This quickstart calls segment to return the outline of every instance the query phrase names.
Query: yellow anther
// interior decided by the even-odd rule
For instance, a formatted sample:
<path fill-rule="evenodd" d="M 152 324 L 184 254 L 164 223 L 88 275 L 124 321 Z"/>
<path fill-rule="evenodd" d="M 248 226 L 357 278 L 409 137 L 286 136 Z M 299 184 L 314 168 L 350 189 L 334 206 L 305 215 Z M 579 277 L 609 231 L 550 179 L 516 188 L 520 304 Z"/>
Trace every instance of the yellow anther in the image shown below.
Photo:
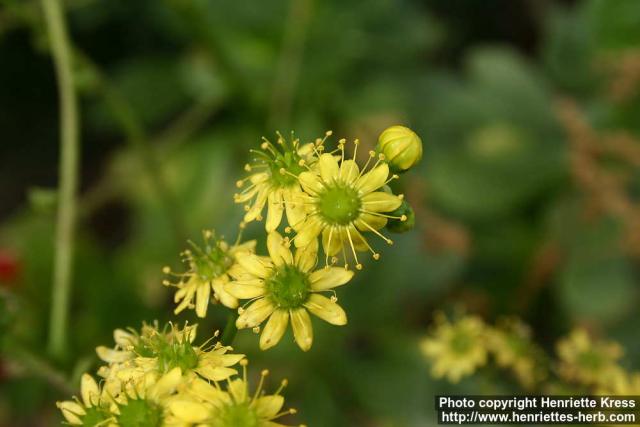
<path fill-rule="evenodd" d="M 171 272 L 171 270 L 169 266 L 165 266 L 162 268 L 162 272 L 165 274 L 170 274 Z"/>
<path fill-rule="evenodd" d="M 240 180 L 236 181 L 236 186 L 239 188 L 243 187 L 244 183 L 244 181 L 243 180 Z"/>

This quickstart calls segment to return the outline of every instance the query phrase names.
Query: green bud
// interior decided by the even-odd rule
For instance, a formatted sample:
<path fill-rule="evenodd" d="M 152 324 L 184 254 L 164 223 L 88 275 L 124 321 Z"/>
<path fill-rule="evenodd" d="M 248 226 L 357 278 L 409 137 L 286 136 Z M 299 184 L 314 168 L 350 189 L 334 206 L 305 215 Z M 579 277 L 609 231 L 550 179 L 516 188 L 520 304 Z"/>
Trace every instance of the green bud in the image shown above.
<path fill-rule="evenodd" d="M 422 156 L 422 142 L 419 136 L 409 128 L 397 124 L 386 129 L 379 135 L 377 150 L 385 156 L 386 160 L 393 172 L 398 173 L 406 171 L 417 164 L 420 160 Z"/>
<path fill-rule="evenodd" d="M 398 233 L 403 233 L 409 231 L 413 229 L 415 225 L 415 215 L 413 210 L 407 201 L 403 199 L 401 206 L 394 211 L 389 213 L 389 215 L 399 217 L 406 216 L 406 220 L 403 221 L 399 219 L 390 219 L 385 227 L 391 232 Z"/>

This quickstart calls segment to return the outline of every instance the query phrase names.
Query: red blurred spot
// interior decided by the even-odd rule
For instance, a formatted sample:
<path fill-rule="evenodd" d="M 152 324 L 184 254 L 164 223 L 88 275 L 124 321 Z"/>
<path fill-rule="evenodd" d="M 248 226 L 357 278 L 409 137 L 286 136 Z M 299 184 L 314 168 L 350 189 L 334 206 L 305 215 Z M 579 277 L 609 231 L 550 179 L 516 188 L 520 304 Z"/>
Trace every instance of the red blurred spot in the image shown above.
<path fill-rule="evenodd" d="M 8 251 L 0 249 L 0 284 L 8 283 L 12 283 L 16 281 L 19 275 L 20 271 L 20 264 L 18 259 L 16 255 Z"/>

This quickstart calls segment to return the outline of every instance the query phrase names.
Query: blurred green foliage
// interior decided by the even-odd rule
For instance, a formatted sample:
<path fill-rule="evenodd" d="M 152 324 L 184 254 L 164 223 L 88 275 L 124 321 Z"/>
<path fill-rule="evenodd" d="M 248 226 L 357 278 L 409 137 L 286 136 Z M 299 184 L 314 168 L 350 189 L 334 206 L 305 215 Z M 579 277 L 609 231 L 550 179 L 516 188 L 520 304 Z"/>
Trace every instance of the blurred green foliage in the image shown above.
<path fill-rule="evenodd" d="M 239 333 L 234 347 L 250 356 L 253 368 L 268 367 L 276 377 L 288 377 L 287 401 L 300 410 L 296 420 L 312 426 L 422 426 L 434 424 L 433 394 L 512 392 L 515 384 L 493 372 L 484 372 L 455 386 L 432 380 L 415 343 L 426 331 L 434 310 L 464 307 L 489 319 L 515 313 L 532 326 L 534 338 L 550 351 L 552 341 L 578 323 L 619 340 L 627 349 L 626 363 L 633 369 L 640 352 L 635 325 L 638 320 L 638 254 L 627 240 L 639 227 L 630 223 L 638 208 L 624 216 L 606 204 L 612 201 L 580 182 L 579 143 L 562 113 L 562 100 L 570 100 L 595 135 L 623 133 L 637 149 L 640 144 L 640 77 L 620 96 L 612 96 L 612 84 L 634 76 L 615 67 L 628 55 L 640 57 L 640 1 L 518 2 L 537 30 L 535 47 L 521 45 L 506 37 L 485 39 L 477 27 L 512 1 L 491 1 L 485 15 L 467 16 L 475 2 L 404 1 L 330 2 L 313 1 L 231 2 L 196 0 L 65 0 L 74 43 L 83 120 L 83 171 L 71 317 L 71 341 L 65 360 L 48 360 L 44 354 L 50 298 L 57 150 L 56 93 L 38 1 L 2 0 L 0 11 L 0 128 L 4 134 L 0 150 L 0 249 L 17 268 L 0 278 L 0 317 L 3 355 L 0 361 L 0 425 L 52 425 L 60 421 L 53 402 L 69 394 L 52 373 L 59 373 L 76 389 L 80 373 L 95 366 L 94 346 L 112 343 L 111 330 L 155 319 L 172 320 L 170 292 L 161 286 L 162 265 L 178 266 L 178 252 L 204 228 L 213 227 L 232 240 L 243 212 L 231 200 L 249 149 L 259 143 L 259 136 L 292 129 L 304 140 L 312 140 L 330 127 L 340 137 L 359 138 L 371 148 L 384 127 L 401 122 L 412 127 L 424 140 L 424 158 L 418 170 L 405 175 L 400 185 L 415 210 L 417 230 L 397 237 L 376 265 L 372 262 L 340 296 L 349 317 L 349 326 L 339 329 L 316 321 L 316 346 L 307 354 L 299 353 L 291 341 L 261 354 L 250 332 Z M 638 206 L 640 165 L 632 162 L 616 201 Z M 200 329 L 211 332 L 224 326 L 225 311 L 214 307 Z M 36 355 L 44 370 L 36 370 L 17 355 L 24 350 Z M 620 172 L 630 155 L 614 162 L 602 161 L 601 167 Z M 470 39 L 460 50 L 450 48 L 462 33 Z M 457 16 L 466 16 L 472 30 L 454 25 Z M 259 224 L 247 229 L 247 237 L 261 236 Z M 592 200 L 604 205 L 592 212 Z M 178 319 L 196 321 L 190 313 Z"/>

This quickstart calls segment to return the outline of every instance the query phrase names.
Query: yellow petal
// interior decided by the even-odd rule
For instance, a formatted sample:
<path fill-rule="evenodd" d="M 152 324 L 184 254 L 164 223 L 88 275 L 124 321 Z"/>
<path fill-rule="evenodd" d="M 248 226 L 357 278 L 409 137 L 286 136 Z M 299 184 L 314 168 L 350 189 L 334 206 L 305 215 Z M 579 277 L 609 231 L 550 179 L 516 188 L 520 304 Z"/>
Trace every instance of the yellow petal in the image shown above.
<path fill-rule="evenodd" d="M 260 350 L 266 350 L 276 345 L 281 339 L 288 325 L 289 315 L 288 311 L 284 310 L 275 310 L 268 320 L 260 337 Z"/>
<path fill-rule="evenodd" d="M 261 279 L 252 279 L 250 280 L 245 280 L 230 282 L 224 285 L 224 290 L 233 296 L 240 299 L 250 299 L 264 295 L 264 281 Z"/>
<path fill-rule="evenodd" d="M 310 274 L 309 278 L 311 285 L 311 289 L 318 291 L 328 290 L 345 284 L 350 281 L 354 274 L 354 272 L 341 267 L 325 267 Z"/>
<path fill-rule="evenodd" d="M 312 240 L 316 239 L 322 230 L 323 226 L 323 222 L 318 215 L 308 216 L 304 223 L 300 228 L 300 230 L 296 236 L 294 240 L 295 246 L 299 248 L 310 244 Z"/>
<path fill-rule="evenodd" d="M 190 385 L 189 389 L 191 393 L 199 398 L 214 404 L 216 406 L 232 403 L 229 394 L 213 386 L 207 382 L 197 377 Z"/>
<path fill-rule="evenodd" d="M 205 421 L 210 416 L 210 412 L 206 405 L 191 400 L 183 399 L 176 399 L 168 402 L 167 406 L 170 412 L 182 422 L 191 423 L 197 423 Z"/>
<path fill-rule="evenodd" d="M 165 374 L 151 387 L 149 389 L 147 393 L 150 398 L 156 400 L 168 395 L 172 393 L 178 386 L 182 381 L 182 373 L 181 368 L 177 367 L 171 370 Z"/>
<path fill-rule="evenodd" d="M 110 363 L 120 363 L 129 360 L 132 356 L 131 352 L 127 351 L 120 351 L 105 347 L 106 346 L 100 346 L 96 348 L 96 352 L 99 358 L 104 361 Z"/>
<path fill-rule="evenodd" d="M 339 253 L 342 248 L 342 241 L 339 230 L 333 227 L 323 229 L 322 241 L 323 239 L 323 248 L 325 252 L 328 256 L 333 256 Z"/>
<path fill-rule="evenodd" d="M 356 251 L 367 251 L 368 247 L 365 240 L 363 235 L 352 225 L 350 225 L 345 229 L 343 229 L 343 234 L 342 238 L 343 240 L 343 244 L 350 246 L 352 242 Z M 347 230 L 349 232 L 350 238 L 347 234 Z"/>
<path fill-rule="evenodd" d="M 290 250 L 286 246 L 283 237 L 277 232 L 275 231 L 270 233 L 267 238 L 267 248 L 272 261 L 277 266 L 281 266 L 285 264 L 293 264 L 293 257 Z"/>
<path fill-rule="evenodd" d="M 365 174 L 358 180 L 356 184 L 356 188 L 363 194 L 367 194 L 376 190 L 384 185 L 386 181 L 389 174 L 389 169 L 387 163 L 382 163 Z"/>
<path fill-rule="evenodd" d="M 359 168 L 357 164 L 354 160 L 345 160 L 340 167 L 340 179 L 344 182 L 348 184 L 353 184 L 353 183 L 359 175 Z"/>
<path fill-rule="evenodd" d="M 339 305 L 323 295 L 317 294 L 312 294 L 304 305 L 308 310 L 317 316 L 331 324 L 336 325 L 345 325 L 347 322 L 347 317 L 345 312 Z"/>
<path fill-rule="evenodd" d="M 339 167 L 337 161 L 332 154 L 325 153 L 320 156 L 318 163 L 320 174 L 322 179 L 325 183 L 329 183 L 337 179 L 339 174 Z"/>
<path fill-rule="evenodd" d="M 315 144 L 310 142 L 299 146 L 297 150 L 298 155 L 304 157 L 312 155 L 314 151 Z"/>
<path fill-rule="evenodd" d="M 402 200 L 398 196 L 384 192 L 379 191 L 377 192 L 369 193 L 362 197 L 362 202 L 364 210 L 376 212 L 389 212 L 395 210 L 402 204 Z"/>
<path fill-rule="evenodd" d="M 295 265 L 303 272 L 308 272 L 315 267 L 317 263 L 318 241 L 317 239 L 313 239 L 307 246 L 303 247 L 297 249 L 295 255 Z"/>
<path fill-rule="evenodd" d="M 214 279 L 212 282 L 212 286 L 215 293 L 220 302 L 225 306 L 229 308 L 238 308 L 238 301 L 236 297 L 227 292 L 224 288 L 224 286 L 227 281 L 225 281 Z"/>
<path fill-rule="evenodd" d="M 307 351 L 311 348 L 313 340 L 313 332 L 310 318 L 305 308 L 299 308 L 291 311 L 291 321 L 295 340 L 297 344 L 303 351 Z"/>
<path fill-rule="evenodd" d="M 254 203 L 244 217 L 244 222 L 250 222 L 258 218 L 261 214 L 268 197 L 269 191 L 269 187 L 266 186 L 260 190 Z"/>
<path fill-rule="evenodd" d="M 257 186 L 242 192 L 239 194 L 234 195 L 234 202 L 237 203 L 244 203 L 248 201 L 256 195 L 261 188 L 261 187 Z"/>
<path fill-rule="evenodd" d="M 247 383 L 241 379 L 237 379 L 232 381 L 228 384 L 228 391 L 231 395 L 236 403 L 242 403 L 246 401 L 248 396 Z"/>
<path fill-rule="evenodd" d="M 210 297 L 211 287 L 209 283 L 203 282 L 198 286 L 197 290 L 196 301 L 196 305 L 195 310 L 198 317 L 202 318 L 206 317 L 208 306 L 210 301 Z"/>
<path fill-rule="evenodd" d="M 81 378 L 81 394 L 82 400 L 85 406 L 88 407 L 96 406 L 98 404 L 100 396 L 100 391 L 98 386 L 96 382 L 91 375 L 87 374 L 83 374 Z"/>
<path fill-rule="evenodd" d="M 322 191 L 324 187 L 319 176 L 315 173 L 306 171 L 299 174 L 298 178 L 300 183 L 302 187 L 305 192 L 311 195 L 316 195 Z"/>
<path fill-rule="evenodd" d="M 236 322 L 237 329 L 250 328 L 257 326 L 265 320 L 268 316 L 272 314 L 275 308 L 271 301 L 265 298 L 261 298 L 249 306 L 238 318 Z"/>
<path fill-rule="evenodd" d="M 115 343 L 120 346 L 125 347 L 132 344 L 135 340 L 135 336 L 129 332 L 122 329 L 115 329 L 113 334 Z"/>
<path fill-rule="evenodd" d="M 287 219 L 288 222 L 291 227 L 296 230 L 303 222 L 306 216 L 305 200 L 305 196 L 297 184 L 295 187 L 286 189 L 284 191 L 284 196 Z"/>
<path fill-rule="evenodd" d="M 267 218 L 265 224 L 265 228 L 267 232 L 271 232 L 277 229 L 281 222 L 282 217 L 284 209 L 282 194 L 282 190 L 279 189 L 269 194 L 268 199 L 268 205 Z"/>
<path fill-rule="evenodd" d="M 272 265 L 271 262 L 262 257 L 252 254 L 248 253 L 244 253 L 237 256 L 237 261 L 247 272 L 256 277 L 263 278 L 268 277 L 271 272 Z"/>
<path fill-rule="evenodd" d="M 280 395 L 268 395 L 260 397 L 256 400 L 254 404 L 256 413 L 259 418 L 263 418 L 268 420 L 276 417 L 276 416 L 281 410 L 284 404 L 284 398 Z"/>
<path fill-rule="evenodd" d="M 266 172 L 258 172 L 260 173 L 253 174 L 250 178 L 250 182 L 253 184 L 258 184 L 263 183 L 269 180 L 270 176 L 270 174 Z"/>
<path fill-rule="evenodd" d="M 371 214 L 365 213 L 359 216 L 355 223 L 358 229 L 365 232 L 370 231 L 372 227 L 374 230 L 378 230 L 384 227 L 387 223 L 387 218 Z"/>
<path fill-rule="evenodd" d="M 83 423 L 79 417 L 87 414 L 84 408 L 77 403 L 72 401 L 65 401 L 63 402 L 57 402 L 56 405 L 61 411 L 64 417 L 70 424 L 75 425 L 82 425 Z"/>
<path fill-rule="evenodd" d="M 237 374 L 237 370 L 228 367 L 208 365 L 204 365 L 202 366 L 198 366 L 194 371 L 203 377 L 212 381 L 223 381 Z"/>
<path fill-rule="evenodd" d="M 235 254 L 242 252 L 251 252 L 251 253 L 255 252 L 255 247 L 258 241 L 254 240 L 250 240 L 240 244 L 232 246 L 232 247 L 228 249 L 230 254 L 235 256 Z"/>

